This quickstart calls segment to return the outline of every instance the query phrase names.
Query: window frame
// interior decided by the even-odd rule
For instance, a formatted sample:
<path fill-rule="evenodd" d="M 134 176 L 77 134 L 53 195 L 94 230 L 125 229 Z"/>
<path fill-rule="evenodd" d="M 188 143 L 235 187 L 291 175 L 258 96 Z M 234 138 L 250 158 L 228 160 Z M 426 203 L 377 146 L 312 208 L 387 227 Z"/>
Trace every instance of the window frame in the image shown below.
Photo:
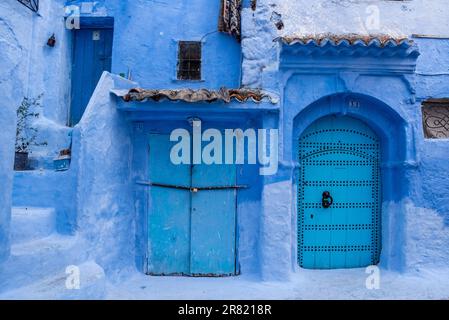
<path fill-rule="evenodd" d="M 177 56 L 176 79 L 179 81 L 202 81 L 202 49 L 203 45 L 201 41 L 194 41 L 180 40 L 179 42 L 178 40 L 177 51 L 178 49 Z M 197 64 L 197 67 L 191 65 Z"/>

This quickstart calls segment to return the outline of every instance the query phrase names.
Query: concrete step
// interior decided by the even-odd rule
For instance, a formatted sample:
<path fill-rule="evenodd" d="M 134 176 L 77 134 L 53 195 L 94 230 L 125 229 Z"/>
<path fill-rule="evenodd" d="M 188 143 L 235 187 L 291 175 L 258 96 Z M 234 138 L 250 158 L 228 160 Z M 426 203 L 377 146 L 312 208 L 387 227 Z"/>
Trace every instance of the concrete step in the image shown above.
<path fill-rule="evenodd" d="M 67 266 L 76 265 L 83 261 L 87 261 L 87 254 L 81 249 L 84 247 L 77 236 L 65 236 L 53 234 L 44 238 L 30 241 L 25 243 L 13 244 L 11 247 L 11 254 L 8 260 L 4 263 L 0 265 L 0 292 L 27 285 L 37 281 L 40 279 L 48 277 L 56 273 L 65 272 Z"/>
<path fill-rule="evenodd" d="M 68 272 L 60 272 L 27 286 L 0 294 L 0 300 L 17 299 L 40 299 L 49 300 L 62 299 L 66 300 L 91 299 L 103 299 L 105 296 L 105 290 L 106 284 L 105 275 L 103 269 L 93 261 L 89 261 L 77 266 L 76 273 Z M 79 274 L 79 286 L 74 287 L 72 282 L 67 278 L 75 274 Z"/>
<path fill-rule="evenodd" d="M 11 222 L 11 243 L 15 244 L 27 242 L 32 240 L 46 237 L 52 234 L 55 230 L 56 219 L 55 210 L 52 208 L 20 207 L 15 207 L 12 209 Z"/>

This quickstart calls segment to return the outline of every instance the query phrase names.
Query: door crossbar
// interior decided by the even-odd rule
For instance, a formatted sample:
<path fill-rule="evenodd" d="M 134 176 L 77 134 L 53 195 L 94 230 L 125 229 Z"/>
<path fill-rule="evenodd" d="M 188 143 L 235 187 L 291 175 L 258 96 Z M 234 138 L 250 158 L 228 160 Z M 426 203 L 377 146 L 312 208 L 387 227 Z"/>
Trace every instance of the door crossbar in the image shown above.
<path fill-rule="evenodd" d="M 147 181 L 137 181 L 136 183 L 139 185 L 150 186 L 166 188 L 176 189 L 183 190 L 187 190 L 192 192 L 205 191 L 217 190 L 238 189 L 245 189 L 249 187 L 246 185 L 223 186 L 219 186 L 199 187 L 192 187 L 168 184 L 154 183 Z"/>

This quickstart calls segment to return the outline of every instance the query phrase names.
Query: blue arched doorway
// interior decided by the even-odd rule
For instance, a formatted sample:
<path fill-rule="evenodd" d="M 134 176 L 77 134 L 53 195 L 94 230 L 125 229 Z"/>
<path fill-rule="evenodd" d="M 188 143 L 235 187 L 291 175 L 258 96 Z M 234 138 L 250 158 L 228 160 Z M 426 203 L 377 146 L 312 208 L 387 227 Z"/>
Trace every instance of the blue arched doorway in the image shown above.
<path fill-rule="evenodd" d="M 298 262 L 301 267 L 312 269 L 354 268 L 377 264 L 379 260 L 381 248 L 381 175 L 380 171 L 381 157 L 380 139 L 372 129 L 362 121 L 349 116 L 331 115 L 319 119 L 310 125 L 300 136 L 298 142 L 298 159 L 300 166 L 298 185 Z"/>

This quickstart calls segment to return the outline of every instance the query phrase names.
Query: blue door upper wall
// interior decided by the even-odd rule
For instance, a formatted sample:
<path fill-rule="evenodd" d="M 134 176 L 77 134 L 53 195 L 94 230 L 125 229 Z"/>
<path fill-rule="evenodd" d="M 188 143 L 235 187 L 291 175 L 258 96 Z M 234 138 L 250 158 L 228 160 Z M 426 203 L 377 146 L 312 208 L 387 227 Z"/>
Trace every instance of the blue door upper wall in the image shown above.
<path fill-rule="evenodd" d="M 236 88 L 240 87 L 241 61 L 241 50 L 240 43 L 231 36 L 218 32 L 218 21 L 220 10 L 220 1 L 200 0 L 181 0 L 166 2 L 141 0 L 137 1 L 126 1 L 105 0 L 97 2 L 93 9 L 92 16 L 105 15 L 114 17 L 114 39 L 112 65 L 112 72 L 118 74 L 126 74 L 130 71 L 133 80 L 138 82 L 140 86 L 147 88 L 204 88 L 217 89 L 221 87 Z M 181 81 L 176 79 L 178 46 L 178 41 L 202 41 L 202 81 Z M 66 5 L 78 5 L 82 2 L 89 1 L 68 1 Z"/>

